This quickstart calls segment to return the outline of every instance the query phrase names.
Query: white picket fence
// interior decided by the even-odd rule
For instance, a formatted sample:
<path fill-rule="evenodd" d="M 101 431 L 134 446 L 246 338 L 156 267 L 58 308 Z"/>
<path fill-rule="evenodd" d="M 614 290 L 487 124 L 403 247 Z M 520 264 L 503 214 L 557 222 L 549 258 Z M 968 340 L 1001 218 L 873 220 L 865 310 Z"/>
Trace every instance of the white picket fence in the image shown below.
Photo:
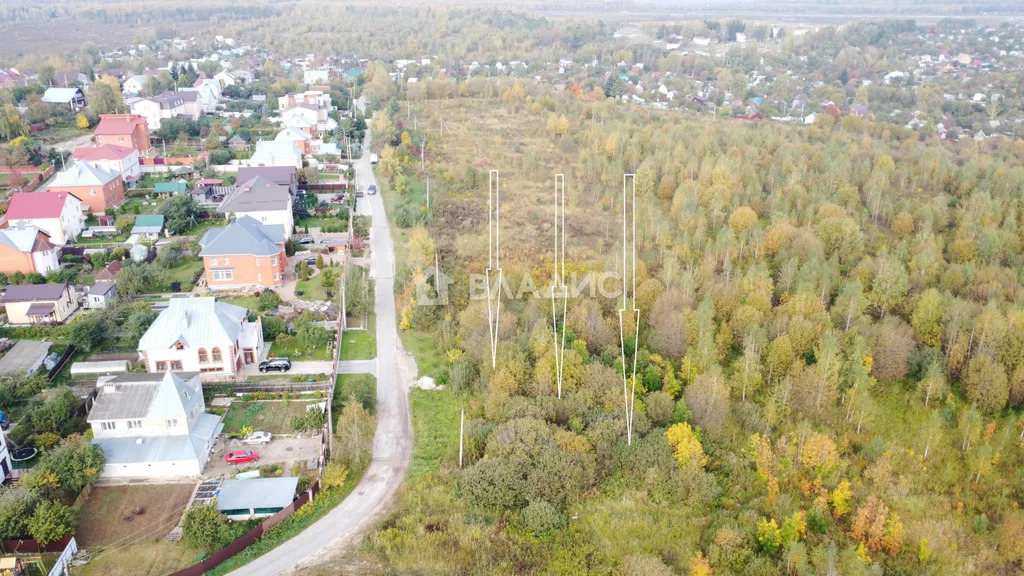
<path fill-rule="evenodd" d="M 79 549 L 76 539 L 72 537 L 65 549 L 56 560 L 54 566 L 49 573 L 49 576 L 64 576 L 70 573 L 69 568 L 72 560 Z"/>

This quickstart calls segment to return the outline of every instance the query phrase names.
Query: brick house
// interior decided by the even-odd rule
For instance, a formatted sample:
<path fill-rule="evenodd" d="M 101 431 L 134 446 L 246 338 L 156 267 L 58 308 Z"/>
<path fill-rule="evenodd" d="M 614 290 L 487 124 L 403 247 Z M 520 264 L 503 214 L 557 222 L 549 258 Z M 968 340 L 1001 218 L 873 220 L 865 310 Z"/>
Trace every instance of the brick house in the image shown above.
<path fill-rule="evenodd" d="M 84 221 L 82 203 L 77 197 L 64 191 L 25 193 L 23 192 L 16 193 L 12 196 L 5 216 L 8 226 L 12 227 L 22 224 L 33 225 L 48 234 L 50 243 L 62 246 L 74 240 L 82 231 Z"/>
<path fill-rule="evenodd" d="M 84 208 L 95 214 L 103 214 L 107 208 L 115 208 L 124 202 L 125 196 L 123 181 L 120 173 L 86 163 L 80 162 L 59 173 L 48 186 L 48 190 L 68 192 L 78 198 L 82 203 Z"/>
<path fill-rule="evenodd" d="M 102 114 L 94 134 L 98 145 L 111 144 L 130 147 L 142 153 L 149 151 L 152 147 L 149 130 L 144 116 L 130 114 Z"/>
<path fill-rule="evenodd" d="M 263 224 L 248 216 L 242 216 L 224 228 L 212 228 L 206 232 L 200 242 L 207 286 L 212 289 L 235 289 L 251 287 L 268 288 L 279 288 L 283 282 L 286 264 L 284 226 L 277 224 Z"/>
<path fill-rule="evenodd" d="M 11 227 L 0 229 L 0 272 L 7 274 L 19 271 L 26 274 L 37 272 L 44 275 L 59 268 L 58 250 L 49 240 L 49 235 L 40 229 L 32 225 L 24 223 L 19 223 Z"/>
<path fill-rule="evenodd" d="M 200 372 L 204 381 L 232 379 L 243 372 L 245 365 L 259 362 L 264 347 L 261 319 L 249 322 L 245 308 L 217 301 L 212 297 L 172 298 L 140 340 L 138 346 L 139 358 L 151 373 L 176 372 Z"/>
<path fill-rule="evenodd" d="M 113 144 L 100 144 L 86 147 L 77 147 L 74 152 L 74 159 L 78 162 L 83 162 L 95 167 L 103 168 L 107 170 L 119 172 L 125 181 L 133 182 L 141 178 L 141 169 L 138 150 L 132 147 Z"/>

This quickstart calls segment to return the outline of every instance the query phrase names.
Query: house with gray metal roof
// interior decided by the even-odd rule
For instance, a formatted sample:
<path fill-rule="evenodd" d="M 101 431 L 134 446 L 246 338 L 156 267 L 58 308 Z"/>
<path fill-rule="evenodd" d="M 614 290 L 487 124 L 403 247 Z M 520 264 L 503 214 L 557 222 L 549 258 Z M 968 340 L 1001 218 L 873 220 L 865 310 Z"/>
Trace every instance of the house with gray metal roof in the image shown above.
<path fill-rule="evenodd" d="M 281 185 L 269 178 L 257 175 L 237 185 L 232 191 L 225 195 L 224 199 L 218 208 L 218 212 L 225 214 L 233 214 L 238 219 L 247 216 L 264 225 L 281 225 L 285 241 L 290 237 L 294 228 L 292 193 L 288 186 Z"/>
<path fill-rule="evenodd" d="M 222 228 L 212 228 L 206 232 L 200 242 L 202 249 L 199 255 L 204 258 L 205 279 L 207 286 L 212 289 L 276 288 L 281 286 L 284 279 L 286 263 L 284 226 L 277 224 L 264 224 L 249 216 L 243 216 Z"/>
<path fill-rule="evenodd" d="M 250 323 L 245 308 L 217 301 L 214 297 L 188 297 L 170 299 L 168 304 L 140 340 L 138 346 L 139 357 L 149 372 L 159 374 L 169 370 L 173 372 L 200 372 L 204 381 L 231 380 L 243 372 L 245 365 L 258 362 L 263 348 L 262 324 L 258 317 Z"/>
<path fill-rule="evenodd" d="M 69 87 L 65 88 L 47 88 L 40 100 L 45 103 L 68 107 L 69 110 L 76 111 L 83 109 L 86 105 L 86 100 L 82 89 L 77 87 Z"/>
<path fill-rule="evenodd" d="M 101 476 L 106 479 L 194 477 L 200 475 L 212 451 L 214 440 L 223 428 L 220 417 L 206 413 L 199 372 L 165 372 L 161 374 L 123 374 L 100 383 L 95 401 L 87 419 L 93 431 L 93 442 L 103 450 L 106 462 Z"/>
<path fill-rule="evenodd" d="M 96 282 L 88 288 L 86 306 L 91 309 L 99 309 L 104 308 L 117 297 L 116 284 L 112 281 L 101 281 Z"/>
<path fill-rule="evenodd" d="M 216 501 L 216 508 L 231 520 L 242 520 L 267 517 L 275 514 L 295 501 L 298 482 L 298 477 L 281 477 L 279 478 L 261 478 L 227 479 L 221 484 Z"/>

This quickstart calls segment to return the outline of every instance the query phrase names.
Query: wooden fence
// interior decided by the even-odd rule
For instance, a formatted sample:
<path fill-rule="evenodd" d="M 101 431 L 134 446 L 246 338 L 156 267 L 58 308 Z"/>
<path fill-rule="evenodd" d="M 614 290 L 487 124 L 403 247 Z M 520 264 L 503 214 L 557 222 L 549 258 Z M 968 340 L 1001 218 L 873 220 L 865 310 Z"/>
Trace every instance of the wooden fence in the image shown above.
<path fill-rule="evenodd" d="M 222 549 L 196 564 L 173 573 L 169 576 L 200 576 L 213 569 L 256 542 L 273 527 L 286 519 L 297 510 L 311 501 L 320 489 L 320 481 L 316 480 L 309 489 L 300 496 L 291 504 L 267 519 L 239 538 Z"/>

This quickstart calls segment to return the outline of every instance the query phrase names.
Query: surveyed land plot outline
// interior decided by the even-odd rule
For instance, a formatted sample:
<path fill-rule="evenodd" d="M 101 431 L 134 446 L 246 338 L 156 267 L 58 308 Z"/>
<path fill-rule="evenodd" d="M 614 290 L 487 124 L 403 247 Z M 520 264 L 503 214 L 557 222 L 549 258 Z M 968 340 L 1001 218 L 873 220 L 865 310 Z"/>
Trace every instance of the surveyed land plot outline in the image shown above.
<path fill-rule="evenodd" d="M 622 267 L 621 271 L 622 289 L 622 306 L 618 311 L 624 407 L 626 418 L 627 444 L 631 444 L 634 418 L 636 366 L 640 324 L 640 310 L 632 303 L 636 290 L 636 195 L 634 174 L 624 174 L 622 194 Z M 557 392 L 559 399 L 562 393 L 567 311 L 569 298 L 569 287 L 566 283 L 565 248 L 566 244 L 565 221 L 565 174 L 556 174 L 554 181 L 554 267 L 550 289 Z M 489 176 L 488 199 L 488 263 L 485 274 L 489 333 L 492 368 L 496 368 L 501 296 L 504 279 L 500 261 L 500 179 L 498 170 L 491 170 Z M 632 326 L 626 324 L 631 315 Z M 632 347 L 626 348 L 631 341 Z"/>

